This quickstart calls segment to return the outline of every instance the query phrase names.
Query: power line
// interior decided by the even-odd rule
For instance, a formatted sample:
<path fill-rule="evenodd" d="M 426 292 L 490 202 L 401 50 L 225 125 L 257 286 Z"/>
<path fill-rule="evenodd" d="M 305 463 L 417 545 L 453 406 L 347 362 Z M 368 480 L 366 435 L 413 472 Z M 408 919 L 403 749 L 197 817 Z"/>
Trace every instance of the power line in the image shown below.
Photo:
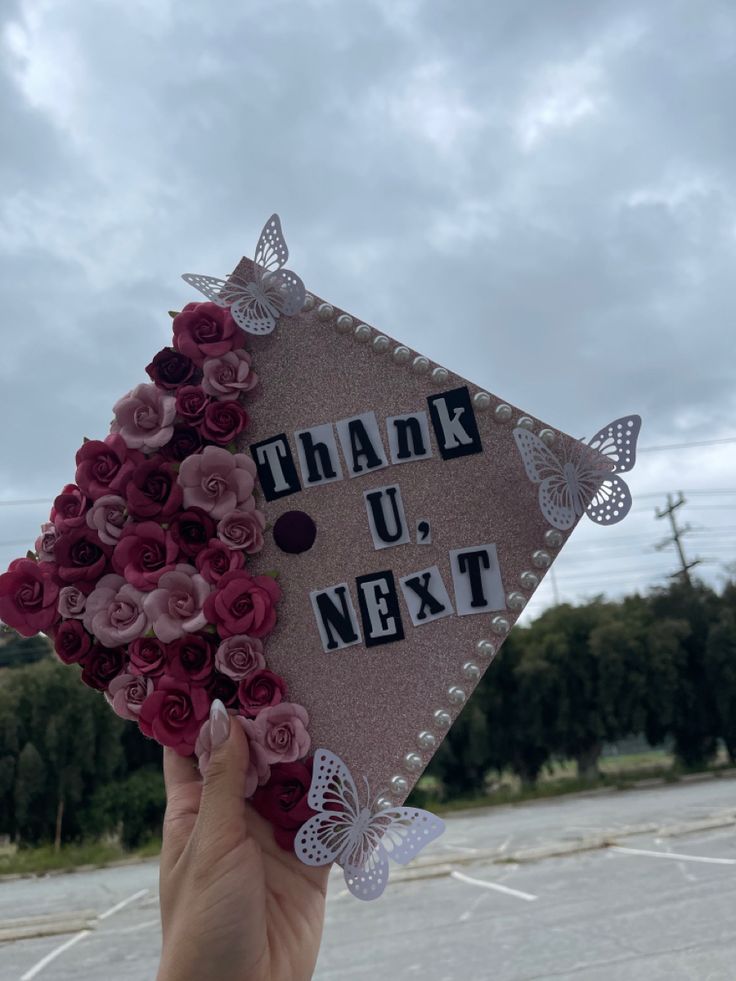
<path fill-rule="evenodd" d="M 662 451 L 672 449 L 679 449 L 736 442 L 736 436 L 707 440 L 668 444 L 639 448 L 638 452 L 649 452 Z"/>

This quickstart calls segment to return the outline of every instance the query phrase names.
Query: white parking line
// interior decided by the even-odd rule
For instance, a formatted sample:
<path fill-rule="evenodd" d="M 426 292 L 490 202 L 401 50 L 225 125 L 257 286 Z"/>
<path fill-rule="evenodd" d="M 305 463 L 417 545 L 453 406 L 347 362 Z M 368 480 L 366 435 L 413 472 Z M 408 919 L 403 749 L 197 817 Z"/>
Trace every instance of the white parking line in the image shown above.
<path fill-rule="evenodd" d="M 102 913 L 98 915 L 96 919 L 102 921 L 125 907 L 136 900 L 144 896 L 148 893 L 149 889 L 143 889 L 128 897 Z"/>
<path fill-rule="evenodd" d="M 653 857 L 683 861 L 689 861 L 707 864 L 736 865 L 736 859 L 710 857 L 689 855 L 671 852 L 663 852 L 650 850 L 629 848 L 620 846 L 612 846 L 611 850 L 618 853 L 633 855 L 641 855 Z"/>
<path fill-rule="evenodd" d="M 91 933 L 87 929 L 76 934 L 67 941 L 53 950 L 38 962 L 28 971 L 21 977 L 20 981 L 29 981 L 33 978 L 58 956 Z"/>
<path fill-rule="evenodd" d="M 485 880 L 481 880 L 468 876 L 463 873 L 453 870 L 451 873 L 451 877 L 461 882 L 494 891 L 500 892 L 528 902 L 534 901 L 538 898 L 537 896 L 496 883 Z"/>

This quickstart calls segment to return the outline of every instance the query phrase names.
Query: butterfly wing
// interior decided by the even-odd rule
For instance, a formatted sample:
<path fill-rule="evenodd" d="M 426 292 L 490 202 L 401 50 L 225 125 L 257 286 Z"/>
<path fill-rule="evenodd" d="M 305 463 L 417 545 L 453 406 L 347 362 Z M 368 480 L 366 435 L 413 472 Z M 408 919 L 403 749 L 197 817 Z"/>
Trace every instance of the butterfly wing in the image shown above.
<path fill-rule="evenodd" d="M 554 528 L 565 531 L 573 527 L 577 516 L 581 516 L 584 505 L 576 501 L 569 484 L 564 475 L 555 475 L 546 478 L 541 482 L 538 495 L 540 507 L 545 518 Z"/>
<path fill-rule="evenodd" d="M 632 500 L 630 491 L 623 479 L 616 475 L 605 476 L 586 509 L 587 516 L 596 523 L 603 525 L 611 525 L 620 522 L 628 513 L 632 505 Z"/>
<path fill-rule="evenodd" d="M 403 865 L 411 861 L 428 844 L 440 836 L 445 831 L 445 823 L 438 817 L 423 809 L 408 807 L 393 807 L 378 812 L 372 817 L 369 831 L 379 836 L 381 846 L 392 860 Z"/>
<path fill-rule="evenodd" d="M 537 435 L 522 427 L 513 429 L 513 436 L 527 475 L 531 481 L 538 484 L 551 476 L 563 477 L 563 468 L 556 456 Z"/>
<path fill-rule="evenodd" d="M 344 877 L 347 886 L 352 895 L 361 900 L 368 901 L 379 898 L 385 890 L 389 876 L 389 865 L 387 853 L 384 847 L 380 845 L 373 850 L 364 864 L 360 867 L 347 865 L 344 868 Z"/>
<path fill-rule="evenodd" d="M 266 291 L 262 287 L 260 283 L 248 284 L 248 289 L 230 306 L 231 313 L 237 325 L 250 334 L 263 335 L 271 333 L 274 329 L 279 316 L 279 312 Z"/>
<path fill-rule="evenodd" d="M 264 277 L 264 290 L 271 302 L 281 315 L 292 316 L 298 313 L 303 307 L 306 294 L 304 285 L 300 277 L 290 270 L 281 269 L 276 272 Z"/>
<path fill-rule="evenodd" d="M 294 842 L 294 849 L 297 856 L 304 864 L 311 866 L 322 866 L 338 860 L 350 847 L 354 824 L 345 812 L 323 812 L 312 816 L 305 824 L 300 827 Z"/>
<path fill-rule="evenodd" d="M 285 266 L 289 255 L 288 249 L 283 235 L 279 215 L 273 214 L 264 225 L 256 247 L 254 259 L 256 266 L 260 267 L 261 275 L 275 272 Z"/>
<path fill-rule="evenodd" d="M 227 281 L 213 277 L 197 274 L 183 274 L 182 279 L 200 292 L 209 300 L 216 303 L 221 306 L 225 306 L 229 305 L 230 301 L 225 299 L 226 292 L 228 285 Z"/>
<path fill-rule="evenodd" d="M 588 445 L 603 455 L 610 464 L 609 469 L 616 474 L 630 471 L 635 465 L 637 441 L 641 426 L 641 418 L 637 415 L 629 415 L 615 420 L 595 434 Z"/>

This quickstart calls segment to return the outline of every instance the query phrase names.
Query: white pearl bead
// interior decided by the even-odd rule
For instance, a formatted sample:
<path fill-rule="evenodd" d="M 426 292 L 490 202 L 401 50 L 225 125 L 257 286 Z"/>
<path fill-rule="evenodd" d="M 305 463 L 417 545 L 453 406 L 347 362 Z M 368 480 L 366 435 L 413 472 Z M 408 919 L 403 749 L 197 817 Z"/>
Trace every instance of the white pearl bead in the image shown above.
<path fill-rule="evenodd" d="M 481 391 L 476 393 L 473 397 L 473 403 L 476 409 L 480 411 L 485 411 L 490 406 L 491 398 L 489 394 Z"/>
<path fill-rule="evenodd" d="M 476 644 L 476 649 L 478 656 L 489 659 L 495 657 L 496 649 L 492 642 L 486 639 L 482 639 Z"/>
<path fill-rule="evenodd" d="M 491 628 L 495 634 L 502 636 L 508 633 L 510 626 L 509 620 L 501 616 L 494 616 L 491 623 Z"/>
<path fill-rule="evenodd" d="M 522 572 L 519 580 L 523 588 L 530 590 L 535 589 L 539 583 L 539 576 L 530 570 Z"/>
<path fill-rule="evenodd" d="M 350 315 L 342 313 L 336 318 L 336 327 L 339 332 L 346 333 L 352 329 L 353 325 L 353 319 Z"/>
<path fill-rule="evenodd" d="M 466 694 L 464 690 L 457 686 L 451 686 L 448 690 L 448 697 L 451 703 L 457 705 L 463 704 L 466 699 Z"/>
<path fill-rule="evenodd" d="M 551 563 L 551 557 L 545 550 L 537 550 L 532 555 L 532 561 L 536 568 L 548 568 Z"/>
<path fill-rule="evenodd" d="M 414 773 L 418 772 L 422 769 L 423 765 L 421 757 L 416 752 L 409 752 L 404 758 L 404 765 L 408 771 Z"/>
<path fill-rule="evenodd" d="M 512 610 L 519 611 L 523 609 L 526 604 L 526 597 L 519 592 L 510 592 L 507 598 L 507 604 Z"/>
<path fill-rule="evenodd" d="M 463 675 L 471 681 L 475 682 L 479 680 L 481 675 L 480 667 L 472 661 L 468 661 L 463 666 Z"/>
<path fill-rule="evenodd" d="M 407 779 L 401 775 L 394 775 L 390 781 L 393 792 L 400 796 L 408 793 L 409 785 Z"/>
<path fill-rule="evenodd" d="M 538 433 L 539 437 L 545 445 L 550 446 L 554 445 L 555 439 L 555 434 L 553 430 L 549 429 L 543 429 Z"/>
<path fill-rule="evenodd" d="M 557 529 L 548 529 L 544 535 L 545 542 L 549 547 L 558 548 L 564 543 L 564 535 Z"/>
<path fill-rule="evenodd" d="M 315 303 L 315 299 L 313 295 L 309 293 L 306 293 L 302 309 L 307 310 L 313 309 Z"/>
<path fill-rule="evenodd" d="M 370 327 L 365 324 L 360 324 L 355 328 L 354 335 L 355 340 L 360 343 L 364 343 L 368 341 L 372 332 Z"/>
<path fill-rule="evenodd" d="M 383 335 L 379 335 L 374 338 L 372 344 L 373 348 L 376 353 L 383 353 L 389 348 L 390 344 L 389 338 Z"/>
<path fill-rule="evenodd" d="M 334 308 L 330 304 L 326 303 L 322 303 L 318 308 L 318 316 L 321 321 L 328 321 L 333 317 L 334 313 Z"/>
<path fill-rule="evenodd" d="M 435 749 L 437 745 L 437 740 L 433 733 L 425 730 L 419 733 L 418 740 L 418 744 L 421 749 L 427 751 Z"/>
<path fill-rule="evenodd" d="M 393 807 L 394 803 L 392 799 L 386 795 L 382 795 L 377 798 L 375 803 L 378 810 L 385 810 Z"/>
<path fill-rule="evenodd" d="M 441 729 L 447 729 L 450 727 L 452 720 L 450 715 L 445 709 L 439 709 L 434 712 L 433 717 L 436 726 Z"/>
<path fill-rule="evenodd" d="M 532 418 L 528 416 L 522 416 L 518 419 L 516 424 L 517 428 L 523 428 L 531 431 L 534 427 L 534 422 Z"/>
<path fill-rule="evenodd" d="M 412 370 L 417 374 L 425 374 L 429 369 L 430 364 L 427 358 L 422 356 L 416 356 L 412 363 Z"/>
<path fill-rule="evenodd" d="M 436 384 L 440 385 L 444 384 L 447 380 L 449 374 L 446 368 L 440 367 L 436 367 L 431 374 L 432 381 Z"/>
<path fill-rule="evenodd" d="M 511 407 L 507 404 L 501 402 L 494 411 L 494 415 L 497 421 L 504 423 L 510 421 L 513 413 Z"/>
<path fill-rule="evenodd" d="M 409 360 L 411 353 L 409 349 L 402 345 L 398 345 L 394 350 L 392 356 L 394 361 L 398 364 L 404 364 Z"/>

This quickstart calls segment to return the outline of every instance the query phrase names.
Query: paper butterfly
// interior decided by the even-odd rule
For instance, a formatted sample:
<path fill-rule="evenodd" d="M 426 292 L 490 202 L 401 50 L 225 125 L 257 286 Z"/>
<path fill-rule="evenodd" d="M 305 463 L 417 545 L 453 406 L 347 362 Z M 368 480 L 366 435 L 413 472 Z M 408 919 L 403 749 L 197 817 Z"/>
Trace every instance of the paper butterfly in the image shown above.
<path fill-rule="evenodd" d="M 255 252 L 254 263 L 255 278 L 251 281 L 232 276 L 226 280 L 195 274 L 183 274 L 182 278 L 212 301 L 223 307 L 229 307 L 234 320 L 246 332 L 259 335 L 268 334 L 273 331 L 280 316 L 297 314 L 302 308 L 305 298 L 305 288 L 301 279 L 293 272 L 284 268 L 289 253 L 283 235 L 278 215 L 273 214 L 262 230 Z"/>
<path fill-rule="evenodd" d="M 641 425 L 641 417 L 633 414 L 616 420 L 598 432 L 587 444 L 579 443 L 572 453 L 561 459 L 535 434 L 524 428 L 515 428 L 513 434 L 529 480 L 539 485 L 539 503 L 546 520 L 556 528 L 567 531 L 584 512 L 597 524 L 614 524 L 622 520 L 630 509 L 632 502 L 630 491 L 626 483 L 617 475 L 631 470 L 635 462 L 637 440 Z"/>
<path fill-rule="evenodd" d="M 353 895 L 362 900 L 376 899 L 382 894 L 387 884 L 389 871 L 388 857 L 400 864 L 407 864 L 429 843 L 444 832 L 444 822 L 427 811 L 418 808 L 396 807 L 373 809 L 369 806 L 361 807 L 355 783 L 346 765 L 339 757 L 325 749 L 318 749 L 314 755 L 312 780 L 307 800 L 310 807 L 318 812 L 300 828 L 295 841 L 295 852 L 302 862 L 311 866 L 323 866 L 335 861 L 343 868 L 346 884 Z"/>

